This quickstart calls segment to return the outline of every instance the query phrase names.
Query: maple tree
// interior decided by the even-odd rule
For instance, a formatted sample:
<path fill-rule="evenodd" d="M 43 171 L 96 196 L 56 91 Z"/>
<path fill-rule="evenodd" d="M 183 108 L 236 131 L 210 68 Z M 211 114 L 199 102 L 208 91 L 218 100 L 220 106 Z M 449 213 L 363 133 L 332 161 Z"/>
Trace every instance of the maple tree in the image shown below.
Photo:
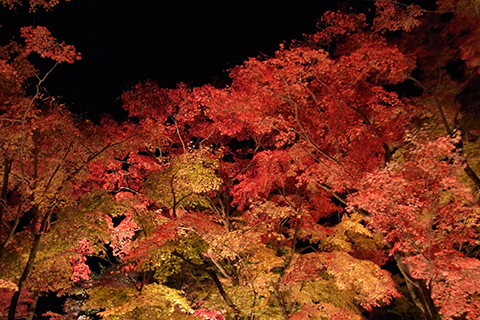
<path fill-rule="evenodd" d="M 155 211 L 162 209 L 164 221 L 151 235 L 146 234 L 133 240 L 122 261 L 133 263 L 134 270 L 154 272 L 153 280 L 169 284 L 168 275 L 189 267 L 210 276 L 217 289 L 202 306 L 218 307 L 223 302 L 227 311 L 239 316 L 273 316 L 282 318 L 311 316 L 360 318 L 360 312 L 399 296 L 390 278 L 380 267 L 393 255 L 415 303 L 427 319 L 436 319 L 440 314 L 446 319 L 456 316 L 474 317 L 478 313 L 476 283 L 468 276 L 477 273 L 478 196 L 472 191 L 480 186 L 476 172 L 478 147 L 474 138 L 479 130 L 467 122 L 468 113 L 459 103 L 462 91 L 476 75 L 474 38 L 478 35 L 478 16 L 464 9 L 467 3 L 438 3 L 439 10 L 432 13 L 414 5 L 405 8 L 392 1 L 377 1 L 377 17 L 370 23 L 364 14 L 326 13 L 321 21 L 326 25 L 321 31 L 278 51 L 274 57 L 249 60 L 231 71 L 232 85 L 221 89 L 213 87 L 162 89 L 150 81 L 139 85 L 122 97 L 131 116 L 140 118 L 151 139 L 164 138 L 150 147 L 159 150 L 159 172 L 148 178 L 143 194 L 155 201 Z M 216 189 L 183 190 L 181 182 L 189 164 L 182 164 L 182 177 L 170 171 L 187 152 L 205 154 L 219 162 L 217 172 L 223 183 Z M 411 83 L 424 91 L 416 96 L 400 98 L 395 85 Z M 456 59 L 466 61 L 461 80 L 453 81 L 449 64 Z M 407 46 L 412 37 L 427 42 L 424 37 L 431 37 L 437 47 Z M 301 242 L 314 248 L 314 253 L 304 254 L 296 245 Z M 440 19 L 447 5 L 455 19 Z M 343 217 L 336 223 L 319 224 L 337 214 Z M 464 35 L 458 43 L 447 41 L 459 33 Z M 453 303 L 452 297 L 462 296 L 462 303 Z M 446 53 L 438 59 L 432 58 L 433 52 Z M 442 32 L 426 32 L 433 25 Z M 205 204 L 198 197 L 200 192 L 209 201 Z M 195 247 L 189 244 L 191 238 L 200 241 Z M 467 14 L 469 23 L 458 23 Z M 197 182 L 187 180 L 190 188 Z M 317 295 L 328 288 L 329 294 Z M 222 275 L 222 282 L 212 270 Z M 143 189 L 135 189 L 136 197 Z"/>
<path fill-rule="evenodd" d="M 103 249 L 95 245 L 102 237 L 101 232 L 104 228 L 103 238 L 108 237 L 108 225 L 104 217 L 97 214 L 91 215 L 80 207 L 91 190 L 80 186 L 91 162 L 104 156 L 135 134 L 124 130 L 123 134 L 116 132 L 114 136 L 89 122 L 82 122 L 74 118 L 61 103 L 46 94 L 42 83 L 59 63 L 72 63 L 81 57 L 74 47 L 57 41 L 45 27 L 32 27 L 24 27 L 20 30 L 24 43 L 11 42 L 0 48 L 0 80 L 2 89 L 0 95 L 0 116 L 2 172 L 2 181 L 0 215 L 0 264 L 2 271 L 0 278 L 0 314 L 11 320 L 21 315 L 30 319 L 34 317 L 37 300 L 40 294 L 51 291 L 58 292 L 70 287 L 80 278 L 84 278 L 89 271 L 85 263 L 85 254 L 99 254 Z M 43 76 L 29 60 L 33 53 L 53 61 L 52 68 Z M 58 2 L 31 1 L 31 10 L 38 6 L 50 7 Z M 26 93 L 29 88 L 33 87 L 33 94 Z"/>
<path fill-rule="evenodd" d="M 2 92 L 3 148 L 3 180 L 0 234 L 5 254 L 1 261 L 7 276 L 0 277 L 0 289 L 23 299 L 18 312 L 25 313 L 33 295 L 48 290 L 68 295 L 64 314 L 47 313 L 54 319 L 74 319 L 95 314 L 105 319 L 363 319 L 366 312 L 394 301 L 393 311 L 400 312 L 401 301 L 417 307 L 423 319 L 478 319 L 480 269 L 478 251 L 480 170 L 478 112 L 475 87 L 478 83 L 480 30 L 477 0 L 439 0 L 435 11 L 387 0 L 376 0 L 374 16 L 337 12 L 325 12 L 319 24 L 319 32 L 280 48 L 272 57 L 252 58 L 230 71 L 231 84 L 223 88 L 207 85 L 193 89 L 181 83 L 174 89 L 165 89 L 148 80 L 123 93 L 122 102 L 132 121 L 119 125 L 107 116 L 98 128 L 91 123 L 76 121 L 50 98 L 40 99 L 41 78 L 34 97 L 25 97 L 25 81 L 36 72 L 24 57 L 32 51 L 61 62 L 73 62 L 78 56 L 72 47 L 55 42 L 44 28 L 24 28 L 25 45 L 9 44 L 2 59 L 2 79 L 9 91 Z M 108 261 L 100 272 L 92 273 L 87 262 L 93 255 Z M 28 220 L 28 229 L 16 230 L 21 219 Z M 13 319 L 17 302 L 11 301 L 9 319 Z"/>

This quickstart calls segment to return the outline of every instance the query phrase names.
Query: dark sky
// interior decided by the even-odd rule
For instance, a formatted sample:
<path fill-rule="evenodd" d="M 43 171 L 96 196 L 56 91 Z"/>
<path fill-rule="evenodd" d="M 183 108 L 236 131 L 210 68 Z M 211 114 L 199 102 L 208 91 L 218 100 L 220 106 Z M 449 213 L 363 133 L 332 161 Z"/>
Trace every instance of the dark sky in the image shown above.
<path fill-rule="evenodd" d="M 316 19 L 327 10 L 335 9 L 334 1 L 316 0 L 307 1 L 299 0 L 284 1 L 256 0 L 231 1 L 155 0 L 75 0 L 71 2 L 62 3 L 46 14 L 43 10 L 29 15 L 24 7 L 11 12 L 0 7 L 0 40 L 3 45 L 14 36 L 17 40 L 19 27 L 27 25 L 41 25 L 47 27 L 57 39 L 73 44 L 82 54 L 82 60 L 70 65 L 61 64 L 49 78 L 46 85 L 52 95 L 63 96 L 63 101 L 75 112 L 93 120 L 103 111 L 120 115 L 121 104 L 118 98 L 121 93 L 142 80 L 154 79 L 163 87 L 174 87 L 179 81 L 195 86 L 211 82 L 214 77 L 224 77 L 226 70 L 241 63 L 248 58 L 262 53 L 271 55 L 283 40 L 300 39 L 303 33 L 315 32 Z"/>

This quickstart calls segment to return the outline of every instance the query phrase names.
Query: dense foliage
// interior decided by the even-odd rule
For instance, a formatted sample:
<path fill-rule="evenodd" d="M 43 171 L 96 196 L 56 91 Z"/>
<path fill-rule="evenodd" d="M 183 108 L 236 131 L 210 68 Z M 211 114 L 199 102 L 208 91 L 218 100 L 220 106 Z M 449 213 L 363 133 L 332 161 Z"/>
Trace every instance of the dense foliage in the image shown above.
<path fill-rule="evenodd" d="M 0 48 L 0 116 L 2 172 L 0 215 L 0 313 L 11 320 L 22 316 L 33 320 L 37 298 L 50 291 L 66 298 L 63 314 L 47 312 L 52 319 L 181 319 L 362 319 L 388 316 L 392 319 L 480 319 L 479 215 L 480 114 L 478 93 L 480 58 L 480 3 L 476 0 L 439 0 L 434 11 L 389 0 L 377 0 L 369 13 L 326 12 L 320 20 L 317 33 L 283 46 L 271 57 L 252 58 L 230 71 L 231 84 L 222 88 L 209 85 L 193 88 L 180 84 L 174 89 L 165 89 L 147 80 L 121 95 L 131 121 L 119 124 L 107 117 L 98 125 L 74 117 L 41 89 L 44 78 L 28 60 L 32 51 L 57 63 L 72 63 L 81 57 L 72 46 L 57 42 L 44 27 L 22 28 L 23 43 L 12 42 Z M 31 5 L 49 8 L 58 2 L 32 1 Z M 34 95 L 27 95 L 28 84 L 36 89 Z M 12 7 L 18 1 L 2 1 Z"/>

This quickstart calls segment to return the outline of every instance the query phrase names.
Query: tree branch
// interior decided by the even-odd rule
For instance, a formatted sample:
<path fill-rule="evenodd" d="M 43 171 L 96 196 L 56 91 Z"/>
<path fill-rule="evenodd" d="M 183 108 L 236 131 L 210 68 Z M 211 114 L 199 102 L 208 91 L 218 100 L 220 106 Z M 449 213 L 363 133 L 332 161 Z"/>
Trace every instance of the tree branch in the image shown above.
<path fill-rule="evenodd" d="M 284 320 L 288 320 L 289 318 L 289 316 L 284 302 L 279 292 L 278 287 L 278 283 L 275 283 L 271 282 L 271 284 L 274 290 L 274 293 L 275 299 L 278 305 L 281 310 L 282 314 Z"/>
<path fill-rule="evenodd" d="M 212 279 L 217 287 L 218 290 L 227 305 L 234 310 L 235 314 L 237 315 L 241 314 L 241 313 L 238 308 L 233 302 L 225 291 L 222 284 L 219 279 L 216 273 L 212 270 L 203 265 L 196 264 L 185 257 L 179 252 L 175 249 L 171 254 L 177 257 L 178 257 L 184 261 L 192 266 L 209 274 Z"/>

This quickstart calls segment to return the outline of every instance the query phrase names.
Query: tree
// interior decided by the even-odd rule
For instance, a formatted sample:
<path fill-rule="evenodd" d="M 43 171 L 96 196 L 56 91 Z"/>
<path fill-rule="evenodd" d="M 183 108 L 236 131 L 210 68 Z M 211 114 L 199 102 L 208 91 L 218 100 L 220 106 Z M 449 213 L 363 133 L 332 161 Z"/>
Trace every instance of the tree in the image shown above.
<path fill-rule="evenodd" d="M 479 264 L 478 258 L 470 256 L 472 249 L 478 241 L 478 206 L 473 205 L 471 190 L 458 179 L 463 168 L 463 158 L 453 152 L 456 139 L 441 138 L 425 145 L 413 140 L 416 145 L 404 161 L 389 165 L 385 168 L 374 173 L 363 182 L 357 193 L 352 196 L 350 205 L 362 207 L 372 214 L 374 228 L 386 235 L 385 239 L 395 244 L 390 253 L 396 256 L 400 269 L 405 268 L 404 274 L 413 278 L 423 280 L 430 295 L 444 318 L 450 318 L 465 315 L 470 318 L 474 318 L 478 315 L 479 305 L 476 298 L 478 287 L 476 282 Z M 413 299 L 424 312 L 429 312 L 419 300 L 423 297 L 419 294 Z M 416 292 L 415 282 L 406 277 L 407 283 Z M 460 295 L 462 299 L 454 298 Z"/>
<path fill-rule="evenodd" d="M 146 203 L 146 214 L 161 214 L 157 227 L 131 241 L 122 259 L 136 270 L 152 275 L 148 280 L 183 289 L 182 285 L 173 282 L 173 275 L 183 278 L 189 300 L 205 299 L 205 307 L 219 307 L 236 317 L 260 317 L 263 313 L 280 318 L 314 316 L 356 318 L 363 311 L 398 296 L 390 276 L 380 268 L 392 255 L 407 284 L 412 299 L 427 319 L 477 316 L 476 283 L 466 276 L 478 272 L 478 260 L 476 256 L 478 198 L 473 190 L 478 189 L 476 129 L 467 120 L 474 110 L 463 108 L 459 103 L 478 70 L 475 58 L 479 19 L 465 2 L 439 2 L 437 11 L 430 12 L 414 5 L 405 7 L 392 1 L 376 1 L 376 18 L 370 22 L 364 14 L 326 13 L 322 19 L 323 29 L 305 40 L 280 49 L 274 57 L 251 59 L 231 71 L 232 85 L 222 89 L 212 87 L 163 89 L 150 82 L 143 83 L 123 95 L 124 105 L 132 117 L 138 117 L 150 144 L 141 152 L 157 163 L 144 183 L 137 186 L 130 196 Z M 197 285 L 207 286 L 206 277 L 217 290 L 198 295 Z M 459 75 L 450 65 L 456 58 L 465 61 Z M 128 171 L 138 172 L 137 158 L 129 162 Z M 426 39 L 432 39 L 433 49 L 425 48 Z M 421 91 L 415 96 L 411 85 L 416 85 Z M 411 45 L 413 39 L 421 39 L 416 46 Z M 306 246 L 315 252 L 304 253 Z"/>
<path fill-rule="evenodd" d="M 8 116 L 12 125 L 4 130 L 22 143 L 5 151 L 3 208 L 21 203 L 19 213 L 5 224 L 15 240 L 33 253 L 32 238 L 45 240 L 45 258 L 61 254 L 64 267 L 54 275 L 53 266 L 36 260 L 39 271 L 52 273 L 53 291 L 70 294 L 65 315 L 49 314 L 57 319 L 73 319 L 82 314 L 97 314 L 106 319 L 302 319 L 306 318 L 361 319 L 374 308 L 399 301 L 402 280 L 411 300 L 425 319 L 478 318 L 478 252 L 479 128 L 473 118 L 478 118 L 474 88 L 478 78 L 479 20 L 476 1 L 439 1 L 435 12 L 386 0 L 377 0 L 374 15 L 334 12 L 323 14 L 317 33 L 279 48 L 273 57 L 252 58 L 230 71 L 231 85 L 221 88 L 208 85 L 192 89 L 181 83 L 176 89 L 164 89 L 148 80 L 123 93 L 122 101 L 133 122 L 118 124 L 106 117 L 99 128 L 72 120 L 61 108 L 35 108 L 35 118 Z M 90 275 L 86 259 L 94 255 L 110 260 L 100 273 Z M 14 230 L 13 225 L 31 212 L 30 232 Z M 20 295 L 13 270 L 0 284 Z M 12 271 L 23 251 L 11 244 L 9 254 Z M 10 86 L 9 97 L 23 97 L 22 85 Z M 69 141 L 54 138 L 58 131 L 79 138 Z M 77 235 L 58 244 L 58 236 L 70 234 L 75 229 Z M 33 278 L 31 291 L 44 290 Z M 52 138 L 51 150 L 42 140 Z M 25 122 L 23 130 L 10 129 Z M 65 275 L 71 264 L 70 283 Z M 36 221 L 46 221 L 39 230 Z"/>
<path fill-rule="evenodd" d="M 2 269 L 1 282 L 1 313 L 8 312 L 8 319 L 15 319 L 17 314 L 33 317 L 37 298 L 41 292 L 53 291 L 58 292 L 72 286 L 72 282 L 86 276 L 85 254 L 101 254 L 101 248 L 93 246 L 103 238 L 98 230 L 105 229 L 104 235 L 108 235 L 106 219 L 95 215 L 91 216 L 77 208 L 88 189 L 81 188 L 81 184 L 90 163 L 129 138 L 127 133 L 114 137 L 90 123 L 77 120 L 60 104 L 44 93 L 43 82 L 58 64 L 63 62 L 72 63 L 81 57 L 73 46 L 58 42 L 44 27 L 25 27 L 20 30 L 25 44 L 12 42 L 0 48 L 1 114 L 0 118 L 2 171 L 2 181 L 0 215 L 0 265 Z M 42 76 L 28 59 L 32 52 L 55 61 L 52 69 Z M 31 9 L 38 5 L 50 7 L 54 2 L 32 2 Z M 32 83 L 35 91 L 32 95 L 27 95 L 27 87 Z M 83 213 L 75 218 L 71 216 L 74 211 Z M 31 82 L 31 78 L 37 78 L 38 82 Z"/>

